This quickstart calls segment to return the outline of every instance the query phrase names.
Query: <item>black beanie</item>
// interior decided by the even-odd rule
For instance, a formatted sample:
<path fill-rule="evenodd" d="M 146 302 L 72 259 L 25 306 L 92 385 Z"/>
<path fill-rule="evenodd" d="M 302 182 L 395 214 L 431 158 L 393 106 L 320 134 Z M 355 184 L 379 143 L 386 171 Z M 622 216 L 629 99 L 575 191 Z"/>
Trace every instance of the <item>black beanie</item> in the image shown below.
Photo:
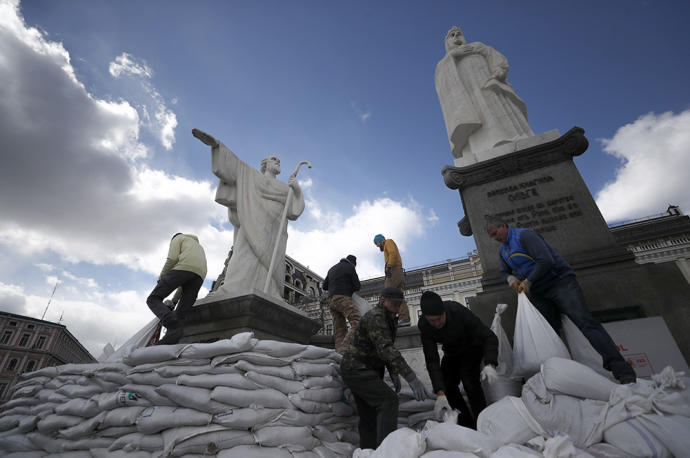
<path fill-rule="evenodd" d="M 348 255 L 346 258 L 351 264 L 356 266 L 356 257 L 353 255 Z"/>
<path fill-rule="evenodd" d="M 430 316 L 438 316 L 442 315 L 445 311 L 442 298 L 437 294 L 431 291 L 424 291 L 422 295 L 420 304 L 423 315 Z"/>

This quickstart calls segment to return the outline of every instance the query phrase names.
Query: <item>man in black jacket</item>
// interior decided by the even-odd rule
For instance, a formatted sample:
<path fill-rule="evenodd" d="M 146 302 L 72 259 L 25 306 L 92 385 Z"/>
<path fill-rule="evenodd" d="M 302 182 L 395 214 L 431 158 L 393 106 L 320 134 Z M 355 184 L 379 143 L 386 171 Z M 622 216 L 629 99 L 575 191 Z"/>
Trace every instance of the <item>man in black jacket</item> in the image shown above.
<path fill-rule="evenodd" d="M 360 282 L 355 269 L 357 258 L 353 255 L 349 255 L 342 259 L 329 270 L 323 282 L 323 289 L 328 291 L 329 301 L 329 306 L 333 320 L 333 328 L 335 348 L 336 352 L 341 353 L 347 348 L 355 328 L 361 318 L 359 311 L 352 299 L 352 294 L 361 288 Z M 351 327 L 348 332 L 346 319 Z"/>
<path fill-rule="evenodd" d="M 442 420 L 442 412 L 446 409 L 456 408 L 461 412 L 458 421 L 460 425 L 475 429 L 477 416 L 487 405 L 480 381 L 486 379 L 490 385 L 497 380 L 498 337 L 486 326 L 466 307 L 456 301 L 443 301 L 439 295 L 427 290 L 421 296 L 421 307 L 422 313 L 418 325 L 420 331 L 426 365 L 432 382 L 433 390 L 438 395 L 434 409 L 438 420 Z M 459 390 L 461 381 L 470 403 L 470 411 Z M 441 342 L 444 355 L 440 362 L 437 346 Z M 485 366 L 480 372 L 480 366 L 483 359 Z"/>

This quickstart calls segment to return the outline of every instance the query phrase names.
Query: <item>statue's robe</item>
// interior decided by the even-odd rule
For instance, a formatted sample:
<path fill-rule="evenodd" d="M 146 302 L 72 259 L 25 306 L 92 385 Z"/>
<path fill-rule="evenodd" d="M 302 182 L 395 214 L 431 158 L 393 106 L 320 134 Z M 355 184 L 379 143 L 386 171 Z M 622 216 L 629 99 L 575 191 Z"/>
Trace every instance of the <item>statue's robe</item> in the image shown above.
<path fill-rule="evenodd" d="M 220 179 L 215 200 L 228 208 L 229 221 L 234 225 L 233 253 L 228 263 L 223 284 L 213 295 L 235 294 L 255 290 L 263 291 L 270 263 L 289 189 L 288 185 L 272 177 L 263 175 L 242 161 L 228 148 L 220 142 L 218 146 L 212 148 L 212 171 Z M 287 225 L 286 223 L 278 241 L 277 257 L 267 292 L 272 297 L 282 298 L 285 268 L 285 254 L 287 239 Z M 287 214 L 287 219 L 296 220 L 301 214 L 305 207 L 303 196 L 293 195 Z"/>
<path fill-rule="evenodd" d="M 501 144 L 535 135 L 527 120 L 526 104 L 518 97 L 509 83 L 492 78 L 494 72 L 501 69 L 507 72 L 509 68 L 506 58 L 493 48 L 480 42 L 473 43 L 451 48 L 444 58 L 437 65 L 435 75 L 436 90 L 441 104 L 452 152 L 455 158 L 475 156 L 476 160 L 482 160 L 477 154 Z M 471 53 L 460 55 L 464 50 Z"/>

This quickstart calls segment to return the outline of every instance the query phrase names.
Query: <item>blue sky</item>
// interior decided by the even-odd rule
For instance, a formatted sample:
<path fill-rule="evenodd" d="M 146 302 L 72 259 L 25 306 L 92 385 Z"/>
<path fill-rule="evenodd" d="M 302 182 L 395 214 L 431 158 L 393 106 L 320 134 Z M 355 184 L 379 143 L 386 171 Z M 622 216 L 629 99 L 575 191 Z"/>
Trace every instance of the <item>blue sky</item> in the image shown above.
<path fill-rule="evenodd" d="M 377 232 L 398 241 L 406 268 L 464 256 L 475 247 L 472 239 L 459 236 L 456 223 L 463 216 L 457 192 L 446 189 L 439 170 L 453 162 L 434 84 L 434 66 L 444 55 L 443 39 L 450 26 L 459 25 L 469 41 L 482 41 L 506 55 L 511 67 L 508 79 L 526 104 L 534 133 L 583 127 L 591 143 L 587 152 L 574 160 L 608 222 L 657 214 L 673 203 L 690 212 L 690 100 L 687 82 L 690 50 L 688 2 L 609 2 L 321 1 L 164 1 L 0 0 L 0 285 L 0 309 L 40 318 L 56 281 L 61 281 L 45 319 L 62 321 L 96 355 L 106 342 L 121 343 L 153 317 L 144 302 L 163 264 L 169 238 L 177 231 L 197 233 L 210 258 L 206 289 L 219 273 L 233 237 L 224 208 L 212 202 L 217 181 L 210 171 L 210 150 L 190 134 L 197 127 L 219 138 L 243 160 L 257 168 L 262 157 L 275 153 L 281 158 L 284 182 L 300 160 L 311 160 L 313 169 L 301 169 L 299 177 L 307 199 L 307 211 L 291 226 L 287 253 L 322 275 L 344 254 L 356 254 L 361 278 L 381 275 L 383 259 L 371 241 Z"/>

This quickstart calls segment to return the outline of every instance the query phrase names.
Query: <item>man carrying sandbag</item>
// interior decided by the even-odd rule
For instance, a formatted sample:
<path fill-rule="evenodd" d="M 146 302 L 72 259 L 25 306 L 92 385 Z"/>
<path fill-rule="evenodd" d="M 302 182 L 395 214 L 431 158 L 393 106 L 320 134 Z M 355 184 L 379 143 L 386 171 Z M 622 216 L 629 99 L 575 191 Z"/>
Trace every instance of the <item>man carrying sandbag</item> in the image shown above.
<path fill-rule="evenodd" d="M 636 379 L 635 371 L 625 360 L 619 352 L 615 344 L 607 332 L 588 310 L 583 294 L 572 268 L 539 234 L 531 230 L 511 227 L 501 220 L 490 216 L 487 220 L 487 231 L 489 236 L 500 243 L 501 273 L 509 285 L 518 293 L 524 292 L 532 303 L 546 319 L 554 330 L 559 333 L 561 326 L 561 314 L 567 315 L 588 340 L 594 349 L 602 356 L 604 368 L 612 372 L 614 376 L 621 384 L 634 383 Z"/>
<path fill-rule="evenodd" d="M 364 315 L 355 330 L 350 344 L 344 353 L 340 368 L 343 381 L 351 390 L 356 403 L 359 417 L 360 448 L 376 449 L 389 433 L 397 429 L 398 405 L 398 398 L 396 394 L 401 388 L 399 375 L 403 376 L 409 384 L 416 399 L 421 400 L 433 397 L 410 367 L 394 345 L 397 329 L 397 318 L 404 296 L 401 290 L 391 287 L 385 287 L 382 291 L 379 303 L 371 310 Z M 383 380 L 385 367 L 387 368 L 395 388 L 395 393 Z"/>
<path fill-rule="evenodd" d="M 355 328 L 361 317 L 359 311 L 352 298 L 354 292 L 360 290 L 361 286 L 356 270 L 356 256 L 349 255 L 345 258 L 341 259 L 337 264 L 330 268 L 322 285 L 324 290 L 328 291 L 328 304 L 333 320 L 333 328 L 335 351 L 342 354 L 344 350 L 348 346 Z M 348 331 L 346 319 L 350 326 Z"/>
<path fill-rule="evenodd" d="M 427 370 L 431 379 L 433 388 L 438 397 L 434 409 L 437 419 L 443 421 L 443 411 L 453 408 L 459 410 L 458 425 L 476 429 L 477 416 L 487 405 L 480 381 L 486 379 L 489 384 L 493 384 L 497 379 L 498 338 L 479 318 L 466 307 L 456 301 L 443 301 L 439 295 L 430 291 L 424 291 L 421 297 L 421 316 L 418 323 Z M 463 398 L 458 386 L 461 381 L 470 403 L 470 409 Z M 444 354 L 443 359 L 439 360 L 438 347 L 441 342 Z M 482 359 L 485 367 L 480 371 Z"/>

